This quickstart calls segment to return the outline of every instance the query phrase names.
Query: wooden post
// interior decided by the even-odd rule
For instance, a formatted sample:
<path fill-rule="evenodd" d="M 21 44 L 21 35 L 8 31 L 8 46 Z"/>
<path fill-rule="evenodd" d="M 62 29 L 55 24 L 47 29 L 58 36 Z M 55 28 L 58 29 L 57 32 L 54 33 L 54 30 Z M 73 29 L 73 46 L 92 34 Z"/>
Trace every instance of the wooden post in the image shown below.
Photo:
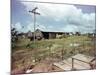
<path fill-rule="evenodd" d="M 36 41 L 35 39 L 36 33 L 35 35 L 36 24 L 35 26 L 36 22 L 36 15 L 40 15 L 41 14 L 35 11 L 39 8 L 35 7 L 36 8 L 32 9 L 33 10 L 28 12 L 35 14 L 34 15 L 34 46 L 36 44 L 35 41 Z M 35 60 L 36 62 L 37 58 L 35 55 Z M 36 55 L 36 52 L 35 53 Z"/>
<path fill-rule="evenodd" d="M 63 55 L 64 53 L 64 48 L 63 48 L 61 53 L 62 59 L 63 61 L 64 57 Z"/>
<path fill-rule="evenodd" d="M 72 71 L 74 68 L 74 58 L 72 58 Z"/>

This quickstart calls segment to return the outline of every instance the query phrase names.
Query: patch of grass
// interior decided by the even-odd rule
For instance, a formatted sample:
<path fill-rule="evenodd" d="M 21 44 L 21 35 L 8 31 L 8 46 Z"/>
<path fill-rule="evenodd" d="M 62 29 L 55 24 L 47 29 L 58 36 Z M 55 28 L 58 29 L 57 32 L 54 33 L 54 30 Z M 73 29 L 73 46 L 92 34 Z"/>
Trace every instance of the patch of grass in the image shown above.
<path fill-rule="evenodd" d="M 54 39 L 44 40 L 36 41 L 34 45 L 34 41 L 29 41 L 29 39 L 20 39 L 16 44 L 15 42 L 16 47 L 13 49 L 12 50 L 12 60 L 13 60 L 12 62 L 15 66 L 16 67 L 18 68 L 23 66 L 23 60 L 24 62 L 25 60 L 24 65 L 26 65 L 27 67 L 28 63 L 32 63 L 32 59 L 33 61 L 36 57 L 36 59 L 41 59 L 43 60 L 48 57 L 55 58 L 56 58 L 60 59 L 62 56 L 62 50 L 63 52 L 63 56 L 65 59 L 75 54 L 80 53 L 88 55 L 92 55 L 91 56 L 95 54 L 95 43 L 94 45 L 95 40 L 93 41 L 90 40 L 92 39 L 86 36 L 68 36 L 70 37 L 59 39 Z M 73 47 L 75 46 L 70 46 L 70 44 L 74 44 L 75 43 L 79 44 L 79 46 Z M 28 45 L 29 43 L 29 47 L 25 47 Z"/>

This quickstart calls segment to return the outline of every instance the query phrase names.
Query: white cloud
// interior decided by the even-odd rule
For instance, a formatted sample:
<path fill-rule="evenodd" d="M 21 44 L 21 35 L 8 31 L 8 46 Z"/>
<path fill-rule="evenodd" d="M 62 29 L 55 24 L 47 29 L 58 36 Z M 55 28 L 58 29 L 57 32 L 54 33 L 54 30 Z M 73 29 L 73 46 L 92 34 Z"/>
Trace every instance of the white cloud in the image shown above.
<path fill-rule="evenodd" d="M 46 26 L 38 24 L 36 28 L 36 29 L 45 30 L 46 30 Z"/>
<path fill-rule="evenodd" d="M 15 24 L 10 25 L 13 27 L 11 28 L 16 28 L 17 31 L 22 32 L 34 31 L 34 27 L 33 23 L 30 23 L 26 26 L 22 26 L 20 22 L 18 22 Z"/>
<path fill-rule="evenodd" d="M 63 28 L 61 29 L 64 30 L 66 32 L 73 32 L 71 31 L 75 32 L 78 31 L 78 27 L 73 25 L 69 26 L 71 25 L 67 25 Z"/>
<path fill-rule="evenodd" d="M 50 17 L 55 19 L 59 18 L 57 19 L 63 19 L 63 18 L 72 16 L 76 17 L 80 15 L 81 15 L 81 9 L 77 9 L 75 6 L 71 5 L 66 5 L 52 4 L 47 4 L 41 3 L 43 4 L 39 3 L 35 3 L 31 2 L 32 3 L 29 2 L 25 3 L 27 2 L 22 2 L 26 7 L 27 12 L 28 11 L 34 8 L 34 7 L 38 7 L 39 9 L 36 11 L 41 13 L 41 16 Z"/>
<path fill-rule="evenodd" d="M 21 31 L 22 29 L 22 24 L 21 26 L 20 22 L 15 23 L 17 24 L 12 24 L 12 28 L 16 28 L 17 31 Z"/>
<path fill-rule="evenodd" d="M 33 8 L 37 6 L 39 9 L 36 11 L 41 13 L 41 17 L 37 17 L 40 18 L 42 21 L 43 16 L 44 17 L 47 19 L 51 19 L 54 21 L 52 22 L 59 23 L 65 23 L 67 24 L 62 24 L 62 28 L 57 27 L 56 27 L 53 25 L 52 24 L 50 28 L 49 26 L 50 24 L 48 25 L 49 22 L 47 22 L 48 27 L 47 25 L 47 27 L 44 25 L 40 23 L 40 27 L 39 28 L 43 30 L 54 30 L 54 27 L 56 31 L 57 28 L 60 28 L 57 30 L 64 31 L 62 30 L 67 31 L 71 31 L 69 32 L 73 31 L 73 32 L 77 30 L 77 31 L 81 31 L 81 32 L 85 31 L 90 32 L 94 30 L 95 28 L 95 13 L 84 13 L 83 14 L 82 9 L 79 9 L 77 8 L 73 5 L 66 5 L 52 4 L 36 3 L 30 2 L 26 2 L 28 3 L 22 3 L 25 7 L 26 5 L 26 10 L 28 11 L 33 9 Z M 29 29 L 27 30 L 33 30 L 32 27 L 33 29 L 33 25 L 29 24 L 27 28 Z M 58 2 L 61 1 L 63 0 L 58 0 L 60 1 L 57 0 Z M 54 0 L 55 2 L 57 1 L 55 0 Z M 45 1 L 47 0 L 42 0 Z M 52 0 L 51 1 L 52 3 Z"/>
<path fill-rule="evenodd" d="M 35 24 L 31 23 L 26 26 L 26 30 L 27 32 L 30 31 L 34 31 L 34 25 Z"/>
<path fill-rule="evenodd" d="M 32 23 L 28 23 L 28 24 L 24 29 L 23 31 L 25 32 L 32 31 L 33 33 L 34 29 L 34 23 L 30 22 Z M 40 23 L 36 23 L 35 28 L 35 29 L 46 30 L 46 27 L 43 25 L 38 24 Z"/>

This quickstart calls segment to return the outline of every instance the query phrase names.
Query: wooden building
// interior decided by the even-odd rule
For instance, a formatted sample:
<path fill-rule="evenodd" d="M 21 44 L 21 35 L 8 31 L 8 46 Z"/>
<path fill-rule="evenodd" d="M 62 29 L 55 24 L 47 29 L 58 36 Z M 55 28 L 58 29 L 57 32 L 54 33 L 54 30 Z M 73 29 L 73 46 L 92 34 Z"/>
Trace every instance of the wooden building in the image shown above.
<path fill-rule="evenodd" d="M 52 32 L 46 31 L 42 31 L 38 29 L 35 31 L 36 38 L 39 37 L 42 39 L 42 38 L 45 39 L 54 39 L 58 37 L 56 36 L 60 36 L 69 35 L 69 33 L 65 32 Z"/>
<path fill-rule="evenodd" d="M 38 29 L 34 32 L 31 32 L 30 31 L 27 33 L 27 37 L 33 39 L 34 41 L 33 37 L 34 39 L 34 34 L 35 32 L 35 38 L 36 40 L 47 39 L 52 39 L 64 37 L 65 36 L 70 34 L 67 32 L 56 32 L 46 31 L 42 31 Z"/>

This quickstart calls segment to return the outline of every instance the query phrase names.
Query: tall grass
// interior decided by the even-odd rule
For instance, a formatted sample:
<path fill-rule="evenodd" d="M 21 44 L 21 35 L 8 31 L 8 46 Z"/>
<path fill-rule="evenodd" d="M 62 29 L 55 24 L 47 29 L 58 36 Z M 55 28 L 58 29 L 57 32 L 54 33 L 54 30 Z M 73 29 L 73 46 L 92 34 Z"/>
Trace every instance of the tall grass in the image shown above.
<path fill-rule="evenodd" d="M 44 60 L 46 58 L 54 58 L 61 59 L 63 55 L 63 59 L 66 59 L 73 55 L 80 53 L 88 55 L 92 55 L 91 56 L 95 54 L 95 46 L 94 41 L 91 41 L 91 38 L 90 38 L 86 36 L 70 36 L 65 38 L 59 39 L 52 39 L 46 40 L 36 41 L 34 44 L 34 41 L 29 41 L 29 39 L 20 39 L 16 44 L 15 42 L 16 46 L 13 50 L 12 55 L 12 59 L 15 66 L 16 64 L 16 67 L 23 66 L 22 63 L 23 65 L 23 61 L 25 61 L 24 64 L 27 65 L 27 63 L 31 63 L 32 61 L 32 60 L 36 59 L 37 61 L 40 60 Z M 75 46 L 70 46 L 70 44 L 72 44 L 75 43 L 79 44 L 79 46 L 73 47 Z M 28 47 L 26 46 L 29 45 Z"/>

